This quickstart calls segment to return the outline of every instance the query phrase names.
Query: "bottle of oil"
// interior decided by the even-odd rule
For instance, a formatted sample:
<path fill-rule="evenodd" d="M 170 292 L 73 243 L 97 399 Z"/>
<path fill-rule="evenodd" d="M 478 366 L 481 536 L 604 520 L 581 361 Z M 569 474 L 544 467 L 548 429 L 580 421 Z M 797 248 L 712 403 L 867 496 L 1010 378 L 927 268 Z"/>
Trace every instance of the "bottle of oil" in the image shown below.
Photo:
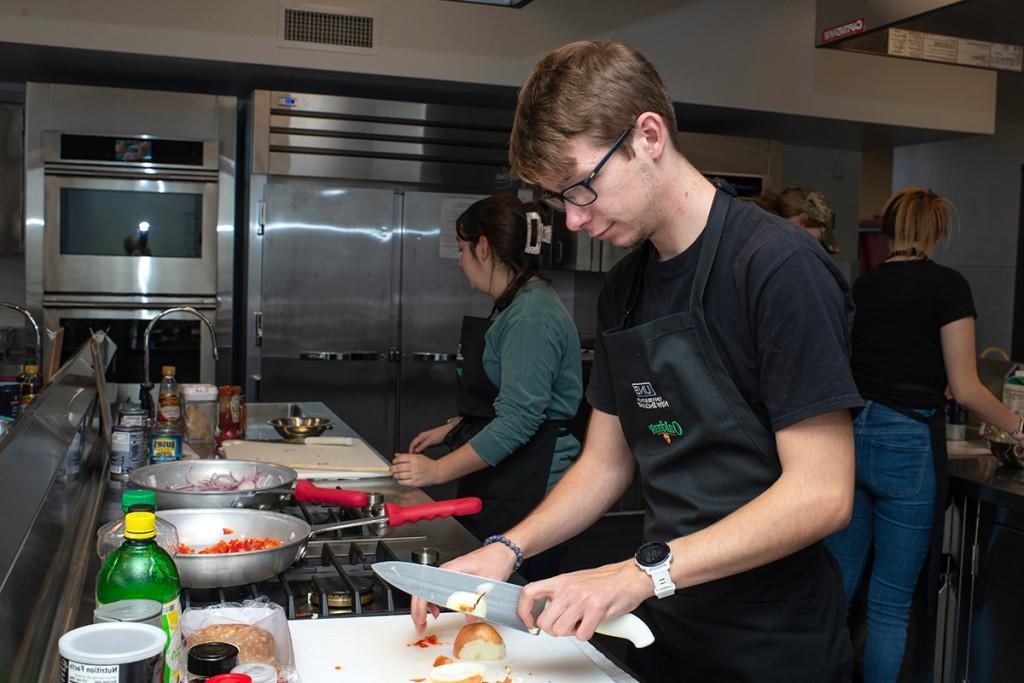
<path fill-rule="evenodd" d="M 165 650 L 163 683 L 179 683 L 180 649 L 179 627 L 180 607 L 180 577 L 173 559 L 156 541 L 156 518 L 153 512 L 131 512 L 125 514 L 124 541 L 119 548 L 106 557 L 97 578 L 96 603 L 101 605 L 127 599 L 146 599 L 158 601 L 163 605 L 162 626 L 168 638 Z"/>
<path fill-rule="evenodd" d="M 29 362 L 24 365 L 24 372 L 18 377 L 19 389 L 19 414 L 24 412 L 26 406 L 30 404 L 36 397 L 42 388 L 42 379 L 39 373 L 37 364 L 34 362 Z"/>
<path fill-rule="evenodd" d="M 163 377 L 160 383 L 158 394 L 157 422 L 177 424 L 182 420 L 181 400 L 181 393 L 179 385 L 175 377 L 176 367 L 168 365 L 162 368 Z"/>

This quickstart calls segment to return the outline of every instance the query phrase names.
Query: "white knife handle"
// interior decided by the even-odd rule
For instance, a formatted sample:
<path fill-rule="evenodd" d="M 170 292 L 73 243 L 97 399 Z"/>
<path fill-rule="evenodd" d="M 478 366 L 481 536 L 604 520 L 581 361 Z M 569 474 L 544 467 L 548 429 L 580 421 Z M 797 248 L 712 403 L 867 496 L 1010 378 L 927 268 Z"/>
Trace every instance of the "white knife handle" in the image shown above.
<path fill-rule="evenodd" d="M 350 437 L 306 437 L 303 442 L 308 445 L 326 445 L 349 446 L 353 445 L 353 439 Z"/>
<path fill-rule="evenodd" d="M 631 613 L 627 613 L 601 622 L 596 629 L 596 632 L 608 636 L 626 639 L 632 642 L 635 647 L 643 648 L 652 644 L 655 639 L 651 630 L 640 618 Z"/>

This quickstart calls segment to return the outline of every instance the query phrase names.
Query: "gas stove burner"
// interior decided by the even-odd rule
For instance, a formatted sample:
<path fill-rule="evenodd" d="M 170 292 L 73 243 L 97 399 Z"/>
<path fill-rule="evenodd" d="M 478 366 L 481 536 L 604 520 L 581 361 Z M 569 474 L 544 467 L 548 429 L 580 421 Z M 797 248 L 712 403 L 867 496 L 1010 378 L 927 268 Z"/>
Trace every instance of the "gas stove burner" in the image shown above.
<path fill-rule="evenodd" d="M 353 598 L 352 593 L 345 591 L 327 593 L 328 615 L 333 616 L 353 613 Z M 311 591 L 309 595 L 309 603 L 311 608 L 311 612 L 320 612 L 320 604 L 321 596 L 319 592 Z M 360 603 L 363 608 L 370 606 L 374 601 L 374 596 L 372 592 L 360 593 Z"/>

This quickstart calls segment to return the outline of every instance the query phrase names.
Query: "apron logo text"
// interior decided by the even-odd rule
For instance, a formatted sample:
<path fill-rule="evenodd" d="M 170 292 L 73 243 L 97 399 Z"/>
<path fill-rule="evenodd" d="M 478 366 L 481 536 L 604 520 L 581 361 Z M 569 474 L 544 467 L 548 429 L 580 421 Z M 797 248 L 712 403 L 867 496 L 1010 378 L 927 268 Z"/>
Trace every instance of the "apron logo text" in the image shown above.
<path fill-rule="evenodd" d="M 669 402 L 658 395 L 650 382 L 638 382 L 631 385 L 636 395 L 638 407 L 646 410 L 669 407 Z"/>
<path fill-rule="evenodd" d="M 682 437 L 683 433 L 683 429 L 678 421 L 667 422 L 665 419 L 656 423 L 649 424 L 648 427 L 652 435 L 659 436 L 665 441 L 666 445 L 670 445 L 672 436 Z"/>

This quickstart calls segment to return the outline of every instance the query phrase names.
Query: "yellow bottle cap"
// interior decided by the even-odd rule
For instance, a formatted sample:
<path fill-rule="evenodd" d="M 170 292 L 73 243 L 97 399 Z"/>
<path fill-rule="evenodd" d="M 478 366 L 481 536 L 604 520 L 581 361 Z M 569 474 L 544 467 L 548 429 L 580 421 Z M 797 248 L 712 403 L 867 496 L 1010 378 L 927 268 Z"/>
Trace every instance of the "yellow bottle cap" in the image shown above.
<path fill-rule="evenodd" d="M 33 374 L 38 373 L 38 365 L 32 364 L 28 364 L 24 366 L 25 373 L 29 374 Z"/>
<path fill-rule="evenodd" d="M 154 538 L 156 534 L 156 521 L 155 514 L 151 512 L 130 512 L 125 515 L 125 538 L 132 539 L 141 539 Z"/>
<path fill-rule="evenodd" d="M 176 371 L 176 367 L 172 365 L 166 365 L 162 367 L 162 372 L 164 376 L 170 375 L 174 375 Z"/>

